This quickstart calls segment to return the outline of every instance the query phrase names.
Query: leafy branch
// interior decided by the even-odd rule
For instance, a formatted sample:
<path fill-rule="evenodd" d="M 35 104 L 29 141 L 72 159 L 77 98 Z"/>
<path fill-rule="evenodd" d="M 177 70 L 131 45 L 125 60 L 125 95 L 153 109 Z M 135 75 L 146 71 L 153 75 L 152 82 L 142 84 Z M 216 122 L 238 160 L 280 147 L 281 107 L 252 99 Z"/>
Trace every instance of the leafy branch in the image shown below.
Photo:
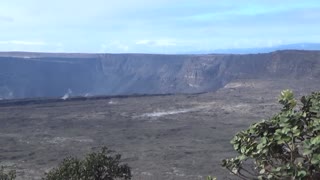
<path fill-rule="evenodd" d="M 301 108 L 297 107 L 297 102 L 291 90 L 283 90 L 279 98 L 279 103 L 283 106 L 280 112 L 268 120 L 263 120 L 260 122 L 252 124 L 248 129 L 240 132 L 235 135 L 231 142 L 234 148 L 239 154 L 237 157 L 223 160 L 222 165 L 232 173 L 242 179 L 305 179 L 309 180 L 316 179 L 320 179 L 320 92 L 316 92 L 301 98 Z M 248 168 L 244 163 L 249 160 L 253 161 L 254 170 Z"/>

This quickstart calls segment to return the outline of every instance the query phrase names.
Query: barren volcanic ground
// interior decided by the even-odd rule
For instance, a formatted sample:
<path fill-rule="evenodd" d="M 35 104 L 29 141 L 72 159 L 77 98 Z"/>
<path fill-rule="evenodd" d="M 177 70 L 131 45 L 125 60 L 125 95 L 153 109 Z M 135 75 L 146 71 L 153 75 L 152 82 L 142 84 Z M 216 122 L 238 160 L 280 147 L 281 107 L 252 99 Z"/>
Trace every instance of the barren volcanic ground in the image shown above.
<path fill-rule="evenodd" d="M 313 79 L 300 81 L 296 80 L 267 80 L 263 81 L 244 79 L 231 82 L 224 87 L 213 93 L 186 95 L 177 95 L 122 97 L 113 97 L 60 100 L 24 100 L 0 101 L 0 163 L 16 169 L 18 173 L 18 179 L 40 179 L 44 172 L 53 167 L 57 166 L 62 159 L 68 156 L 81 156 L 102 146 L 106 146 L 122 154 L 124 162 L 129 164 L 132 168 L 134 179 L 152 179 L 161 180 L 166 179 L 189 180 L 204 179 L 206 175 L 213 175 L 221 179 L 229 178 L 229 173 L 220 167 L 220 159 L 233 156 L 234 152 L 229 142 L 235 133 L 252 123 L 269 117 L 280 108 L 277 104 L 277 98 L 281 89 L 292 88 L 298 97 L 320 89 L 319 80 Z"/>

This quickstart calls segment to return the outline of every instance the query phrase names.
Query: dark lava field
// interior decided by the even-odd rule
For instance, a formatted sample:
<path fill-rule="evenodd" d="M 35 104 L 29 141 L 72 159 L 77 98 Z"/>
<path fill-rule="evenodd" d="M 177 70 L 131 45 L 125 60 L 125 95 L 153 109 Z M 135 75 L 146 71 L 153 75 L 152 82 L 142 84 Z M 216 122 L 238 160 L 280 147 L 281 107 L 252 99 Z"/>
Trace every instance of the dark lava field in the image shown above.
<path fill-rule="evenodd" d="M 225 170 L 220 167 L 220 161 L 224 158 L 233 156 L 234 152 L 229 142 L 235 133 L 252 123 L 269 117 L 281 108 L 277 103 L 277 97 L 282 89 L 293 89 L 297 98 L 319 89 L 319 85 L 315 79 L 301 80 L 290 79 L 262 80 L 241 79 L 232 81 L 216 92 L 197 94 L 163 95 L 151 96 L 115 97 L 86 98 L 59 100 L 48 99 L 10 100 L 0 102 L 0 160 L 1 164 L 17 170 L 18 179 L 40 179 L 43 174 L 51 168 L 56 167 L 63 158 L 70 156 L 82 156 L 86 153 L 97 150 L 104 145 L 122 154 L 124 162 L 129 164 L 132 168 L 134 180 L 161 180 L 165 179 L 186 180 L 204 179 L 208 175 L 212 175 L 222 179 L 234 178 Z"/>

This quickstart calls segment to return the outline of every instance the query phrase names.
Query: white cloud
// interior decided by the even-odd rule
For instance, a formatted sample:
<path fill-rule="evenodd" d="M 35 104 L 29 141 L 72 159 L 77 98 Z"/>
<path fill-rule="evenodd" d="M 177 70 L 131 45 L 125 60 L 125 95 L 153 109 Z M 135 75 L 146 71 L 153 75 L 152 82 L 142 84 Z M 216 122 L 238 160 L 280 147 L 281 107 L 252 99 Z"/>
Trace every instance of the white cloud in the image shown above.
<path fill-rule="evenodd" d="M 49 42 L 42 41 L 38 40 L 40 41 L 14 40 L 0 40 L 0 51 L 23 51 L 42 52 L 63 52 L 65 51 L 65 47 L 63 43 Z"/>
<path fill-rule="evenodd" d="M 163 47 L 172 46 L 177 46 L 177 41 L 173 39 L 159 39 L 157 40 L 140 40 L 136 41 L 135 45 L 142 45 L 157 46 Z"/>
<path fill-rule="evenodd" d="M 151 43 L 151 41 L 149 40 L 140 40 L 135 43 L 138 45 L 147 45 Z"/>
<path fill-rule="evenodd" d="M 178 44 L 176 42 L 172 40 L 162 39 L 163 40 L 159 40 L 155 41 L 155 45 L 158 46 L 175 46 Z"/>
<path fill-rule="evenodd" d="M 38 41 L 27 41 L 15 40 L 12 40 L 8 41 L 0 41 L 0 44 L 6 44 L 11 45 L 9 44 L 14 45 L 28 45 L 39 46 L 48 45 L 44 42 Z"/>
<path fill-rule="evenodd" d="M 107 52 L 118 53 L 128 52 L 129 50 L 129 46 L 122 43 L 123 42 L 117 41 L 110 41 L 112 42 L 101 44 L 100 47 L 100 52 L 103 53 Z"/>

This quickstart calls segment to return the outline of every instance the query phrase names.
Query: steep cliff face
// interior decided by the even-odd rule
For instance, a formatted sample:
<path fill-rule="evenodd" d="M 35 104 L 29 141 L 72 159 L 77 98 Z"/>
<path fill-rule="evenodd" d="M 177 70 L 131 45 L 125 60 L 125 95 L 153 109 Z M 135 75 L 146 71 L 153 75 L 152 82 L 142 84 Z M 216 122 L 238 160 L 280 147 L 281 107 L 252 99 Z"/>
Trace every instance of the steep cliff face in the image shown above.
<path fill-rule="evenodd" d="M 0 99 L 36 97 L 60 97 L 65 95 L 69 96 L 102 95 L 135 94 L 183 93 L 195 93 L 213 91 L 223 86 L 231 80 L 244 78 L 259 79 L 274 79 L 283 78 L 302 79 L 318 81 L 320 77 L 320 51 L 279 51 L 274 53 L 243 55 L 160 55 L 138 54 L 54 54 L 20 53 L 0 53 Z"/>
<path fill-rule="evenodd" d="M 68 91 L 72 91 L 76 94 L 84 92 L 93 91 L 94 89 L 95 82 L 99 77 L 95 70 L 97 60 L 92 59 L 88 60 L 76 59 L 70 59 L 66 60 L 58 58 L 21 59 L 19 58 L 8 58 L 0 57 L 0 87 L 5 93 L 0 94 L 0 98 L 14 98 L 37 97 L 51 97 L 64 95 Z"/>

